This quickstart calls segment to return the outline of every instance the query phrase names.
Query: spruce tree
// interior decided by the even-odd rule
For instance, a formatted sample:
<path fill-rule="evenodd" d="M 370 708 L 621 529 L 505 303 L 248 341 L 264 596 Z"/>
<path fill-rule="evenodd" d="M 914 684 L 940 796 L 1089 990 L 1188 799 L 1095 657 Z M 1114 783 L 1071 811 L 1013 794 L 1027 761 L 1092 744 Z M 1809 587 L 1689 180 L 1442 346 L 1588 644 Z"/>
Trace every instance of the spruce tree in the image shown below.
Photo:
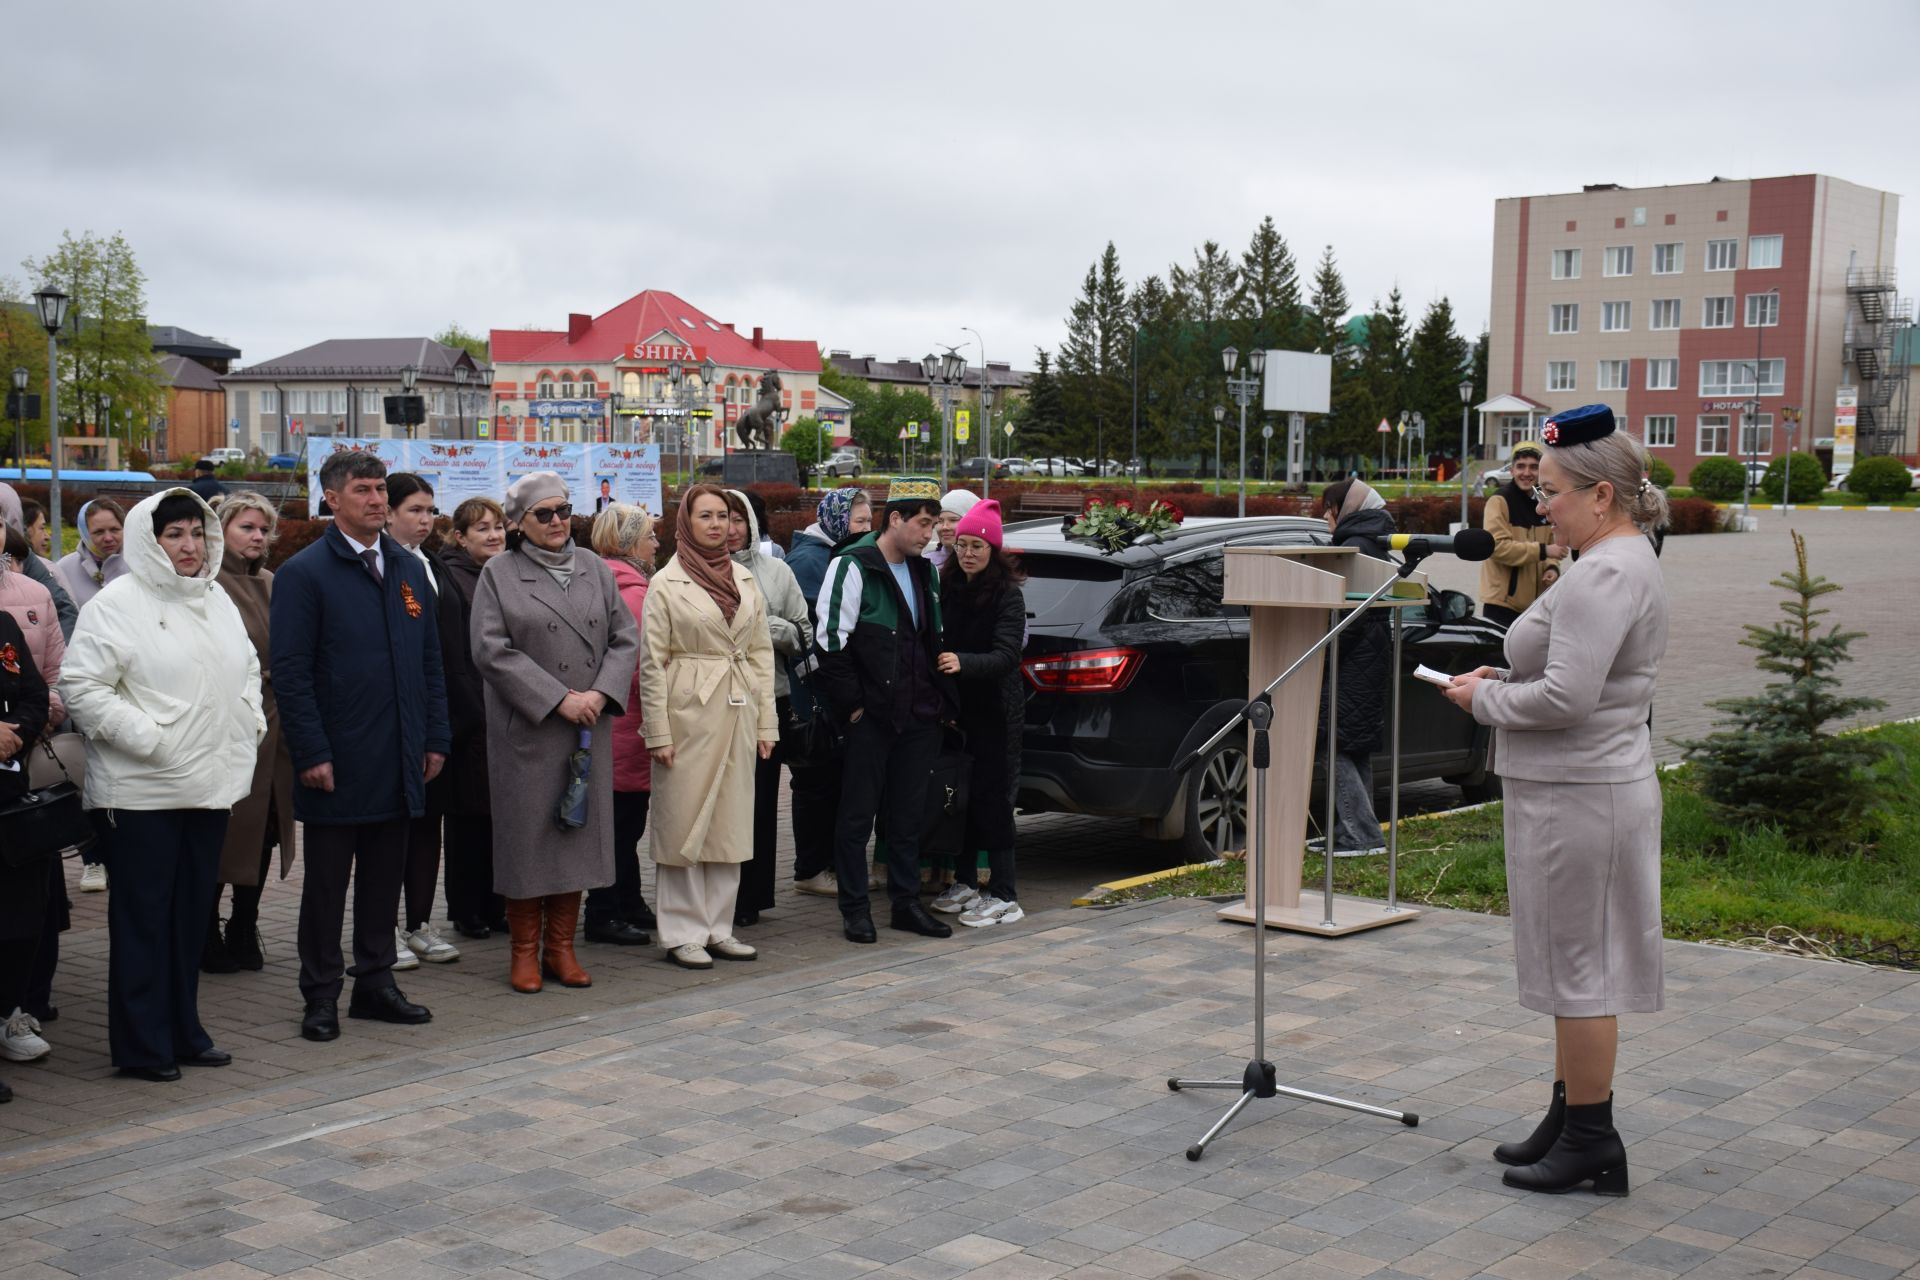
<path fill-rule="evenodd" d="M 1832 611 L 1814 603 L 1841 587 L 1809 572 L 1804 537 L 1792 531 L 1797 566 L 1771 583 L 1789 594 L 1779 605 L 1788 620 L 1766 627 L 1748 623 L 1742 644 L 1759 651 L 1755 666 L 1777 677 L 1757 695 L 1709 703 L 1728 717 L 1715 723 L 1723 727 L 1703 739 L 1678 742 L 1699 777 L 1702 791 L 1726 820 L 1744 826 L 1778 825 L 1796 845 L 1812 850 L 1842 850 L 1865 835 L 1884 788 L 1869 771 L 1886 752 L 1885 744 L 1862 734 L 1836 734 L 1827 727 L 1836 720 L 1885 706 L 1878 698 L 1841 696 L 1837 669 L 1850 659 L 1849 646 L 1865 633 L 1833 627 L 1821 635 L 1818 620 Z"/>
<path fill-rule="evenodd" d="M 1262 219 L 1241 259 L 1238 289 L 1231 308 L 1239 323 L 1237 337 L 1249 349 L 1297 349 L 1303 334 L 1303 311 L 1296 263 L 1285 240 L 1278 231 L 1271 216 Z"/>
<path fill-rule="evenodd" d="M 1046 456 L 1058 450 L 1065 425 L 1061 386 L 1053 371 L 1050 355 L 1044 348 L 1036 348 L 1034 371 L 1027 384 L 1025 400 L 1026 408 L 1020 446 L 1029 456 Z"/>

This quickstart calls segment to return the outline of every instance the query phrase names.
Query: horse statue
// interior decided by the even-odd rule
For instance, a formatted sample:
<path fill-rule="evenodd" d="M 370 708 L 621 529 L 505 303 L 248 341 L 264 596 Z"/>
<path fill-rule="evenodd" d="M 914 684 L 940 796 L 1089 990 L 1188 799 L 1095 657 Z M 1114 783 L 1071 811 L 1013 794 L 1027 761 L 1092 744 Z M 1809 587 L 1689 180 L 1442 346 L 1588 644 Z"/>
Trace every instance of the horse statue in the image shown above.
<path fill-rule="evenodd" d="M 770 449 L 774 447 L 782 411 L 781 400 L 782 382 L 777 372 L 770 370 L 761 375 L 758 396 L 754 405 L 735 425 L 743 449 Z"/>

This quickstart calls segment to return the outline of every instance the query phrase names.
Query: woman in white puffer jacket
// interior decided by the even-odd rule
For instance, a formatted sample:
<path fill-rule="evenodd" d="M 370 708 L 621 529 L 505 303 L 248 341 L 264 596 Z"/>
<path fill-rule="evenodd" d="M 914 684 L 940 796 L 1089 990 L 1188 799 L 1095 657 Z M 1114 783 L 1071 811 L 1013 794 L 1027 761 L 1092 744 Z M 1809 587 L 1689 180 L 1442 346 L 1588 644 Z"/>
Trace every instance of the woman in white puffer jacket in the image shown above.
<path fill-rule="evenodd" d="M 109 901 L 109 1032 L 112 1061 L 124 1076 L 177 1081 L 180 1065 L 221 1066 L 231 1058 L 213 1046 L 196 1013 L 199 960 L 230 808 L 249 793 L 257 744 L 265 733 L 258 658 L 235 606 L 215 579 L 225 543 L 214 512 L 192 491 L 176 487 L 147 498 L 129 513 L 125 529 L 126 576 L 105 584 L 74 630 L 61 671 L 60 691 L 87 738 L 84 804 L 92 812 L 113 887 Z"/>

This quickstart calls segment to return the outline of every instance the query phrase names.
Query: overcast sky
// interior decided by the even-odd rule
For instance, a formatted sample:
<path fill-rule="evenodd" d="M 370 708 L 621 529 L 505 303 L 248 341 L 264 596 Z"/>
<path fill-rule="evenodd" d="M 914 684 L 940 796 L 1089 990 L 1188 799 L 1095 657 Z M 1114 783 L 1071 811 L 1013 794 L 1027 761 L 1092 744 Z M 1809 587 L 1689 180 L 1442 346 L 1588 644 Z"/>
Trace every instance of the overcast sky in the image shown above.
<path fill-rule="evenodd" d="M 150 316 L 233 342 L 251 363 L 329 337 L 416 335 L 442 327 L 563 327 L 568 311 L 602 312 L 646 287 L 673 290 L 721 320 L 889 359 L 984 335 L 988 356 L 1029 368 L 1035 346 L 1058 347 L 1066 311 L 1090 262 L 1113 239 L 1130 284 L 1213 238 L 1237 252 L 1270 213 L 1307 271 L 1325 243 L 1334 246 L 1357 308 L 1399 283 L 1412 310 L 1449 295 L 1468 334 L 1486 322 L 1493 201 L 1611 181 L 1634 187 L 1818 171 L 1903 195 L 1901 256 L 1916 260 L 1920 99 L 1909 64 L 1920 43 L 1920 6 L 1909 3 L 1494 4 L 1218 3 L 818 4 L 500 3 L 65 3 L 9 5 L 10 84 L 0 111 L 0 275 L 55 246 L 63 229 L 124 232 L 147 273 Z"/>

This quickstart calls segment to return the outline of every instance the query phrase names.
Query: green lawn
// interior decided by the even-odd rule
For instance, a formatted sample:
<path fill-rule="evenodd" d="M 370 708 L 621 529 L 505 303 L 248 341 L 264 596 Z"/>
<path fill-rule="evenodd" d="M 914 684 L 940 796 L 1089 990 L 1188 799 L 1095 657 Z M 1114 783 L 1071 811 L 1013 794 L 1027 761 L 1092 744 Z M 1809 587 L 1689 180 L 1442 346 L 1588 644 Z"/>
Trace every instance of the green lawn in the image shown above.
<path fill-rule="evenodd" d="M 1904 784 L 1896 792 L 1884 840 L 1866 851 L 1807 854 L 1790 849 L 1774 831 L 1742 832 L 1715 821 L 1685 768 L 1662 773 L 1664 811 L 1663 910 L 1667 937 L 1691 940 L 1738 940 L 1782 926 L 1830 946 L 1841 956 L 1920 968 L 1920 797 L 1912 787 L 1920 761 L 1920 724 L 1908 723 L 1872 729 L 1902 752 L 1880 767 Z M 1501 809 L 1497 803 L 1476 810 L 1411 820 L 1402 826 L 1399 890 L 1403 901 L 1497 914 L 1507 913 Z M 1121 900 L 1165 896 L 1207 896 L 1244 893 L 1243 863 L 1233 862 L 1117 894 Z M 1376 899 L 1387 896 L 1384 857 L 1335 860 L 1335 884 L 1338 891 Z M 1307 855 L 1304 881 L 1316 887 L 1324 871 L 1319 857 Z"/>

